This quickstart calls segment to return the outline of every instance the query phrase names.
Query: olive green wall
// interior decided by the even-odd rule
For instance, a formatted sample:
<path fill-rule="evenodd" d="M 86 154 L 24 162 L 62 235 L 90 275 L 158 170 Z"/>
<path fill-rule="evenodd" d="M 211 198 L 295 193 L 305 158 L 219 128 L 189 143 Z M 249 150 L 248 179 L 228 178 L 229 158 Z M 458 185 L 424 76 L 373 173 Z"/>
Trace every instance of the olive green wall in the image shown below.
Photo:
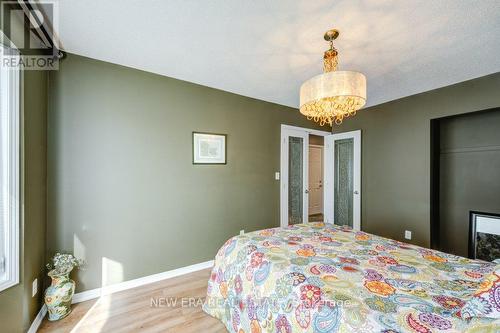
<path fill-rule="evenodd" d="M 470 210 L 500 214 L 500 108 L 493 111 L 481 112 L 447 118 L 440 121 L 440 250 L 463 256 L 468 256 L 469 227 L 469 214 Z"/>
<path fill-rule="evenodd" d="M 47 190 L 47 121 L 48 76 L 47 72 L 37 71 L 25 71 L 24 76 L 24 158 L 24 225 L 23 240 L 24 246 L 23 285 L 24 289 L 23 294 L 24 308 L 23 331 L 27 330 L 43 304 L 43 295 L 44 289 L 47 285 L 47 280 L 45 267 L 46 259 L 45 254 L 47 246 L 46 242 Z M 32 282 L 36 277 L 38 281 L 38 294 L 32 298 Z"/>
<path fill-rule="evenodd" d="M 413 230 L 413 243 L 425 246 L 430 246 L 430 119 L 487 109 L 500 106 L 500 73 L 491 75 L 382 104 L 359 111 L 354 118 L 345 120 L 343 125 L 334 128 L 334 132 L 362 129 L 362 229 L 368 232 L 404 241 L 404 230 Z"/>
<path fill-rule="evenodd" d="M 279 181 L 274 180 L 274 173 L 280 169 L 280 124 L 314 127 L 297 110 L 145 72 L 69 54 L 60 65 L 60 70 L 50 74 L 49 122 L 49 187 L 48 254 L 58 250 L 71 251 L 84 256 L 88 263 L 86 270 L 78 272 L 77 292 L 101 286 L 103 275 L 108 277 L 105 284 L 144 276 L 213 259 L 219 247 L 242 229 L 250 231 L 279 225 Z M 227 165 L 192 165 L 192 131 L 227 133 Z"/>

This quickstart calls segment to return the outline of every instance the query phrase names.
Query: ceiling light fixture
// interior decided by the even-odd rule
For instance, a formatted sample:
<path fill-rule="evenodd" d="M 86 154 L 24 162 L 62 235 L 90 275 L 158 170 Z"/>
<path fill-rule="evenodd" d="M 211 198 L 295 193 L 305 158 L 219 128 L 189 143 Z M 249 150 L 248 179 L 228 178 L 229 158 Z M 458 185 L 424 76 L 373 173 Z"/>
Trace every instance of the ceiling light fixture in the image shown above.
<path fill-rule="evenodd" d="M 310 120 L 317 122 L 322 126 L 326 124 L 341 124 L 344 118 L 355 115 L 357 110 L 361 109 L 366 104 L 366 78 L 362 73 L 351 71 L 337 71 L 338 59 L 338 52 L 333 46 L 333 41 L 340 35 L 338 30 L 333 29 L 325 32 L 324 39 L 330 43 L 330 48 L 324 52 L 324 73 L 316 76 L 303 83 L 300 89 L 300 112 Z"/>

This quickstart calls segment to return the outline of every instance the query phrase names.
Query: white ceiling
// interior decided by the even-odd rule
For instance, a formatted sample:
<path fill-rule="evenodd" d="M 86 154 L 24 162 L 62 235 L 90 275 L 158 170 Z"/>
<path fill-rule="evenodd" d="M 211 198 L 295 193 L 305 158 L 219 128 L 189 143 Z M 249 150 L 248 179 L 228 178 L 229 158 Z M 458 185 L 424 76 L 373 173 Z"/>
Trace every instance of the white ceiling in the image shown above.
<path fill-rule="evenodd" d="M 368 105 L 373 105 L 500 71 L 500 0 L 472 0 L 329 0 L 209 0 L 64 0 L 59 2 L 59 34 L 65 50 L 72 53 L 148 71 L 263 100 L 298 108 L 300 83 L 322 71 L 322 52 L 328 47 L 322 36 L 325 31 L 334 27 L 342 31 L 336 46 L 340 53 L 340 69 L 362 71 L 368 78 Z"/>

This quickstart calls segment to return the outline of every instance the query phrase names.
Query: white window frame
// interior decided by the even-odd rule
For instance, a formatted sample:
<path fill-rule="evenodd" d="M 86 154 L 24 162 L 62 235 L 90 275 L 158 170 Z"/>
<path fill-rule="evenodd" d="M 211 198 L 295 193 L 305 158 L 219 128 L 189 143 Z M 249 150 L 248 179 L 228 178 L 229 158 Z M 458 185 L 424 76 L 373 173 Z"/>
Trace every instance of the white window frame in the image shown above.
<path fill-rule="evenodd" d="M 4 255 L 0 257 L 0 292 L 19 283 L 19 268 L 20 264 L 19 251 L 20 207 L 20 158 L 21 154 L 20 145 L 20 69 L 2 67 L 0 81 L 1 106 L 0 113 L 0 154 L 7 156 L 7 160 L 0 159 L 1 166 L 0 173 L 0 190 L 4 199 L 0 203 L 0 221 L 3 225 L 3 231 L 1 235 Z M 2 56 L 19 56 L 18 51 L 0 44 L 0 51 Z M 7 93 L 5 97 L 5 86 Z"/>

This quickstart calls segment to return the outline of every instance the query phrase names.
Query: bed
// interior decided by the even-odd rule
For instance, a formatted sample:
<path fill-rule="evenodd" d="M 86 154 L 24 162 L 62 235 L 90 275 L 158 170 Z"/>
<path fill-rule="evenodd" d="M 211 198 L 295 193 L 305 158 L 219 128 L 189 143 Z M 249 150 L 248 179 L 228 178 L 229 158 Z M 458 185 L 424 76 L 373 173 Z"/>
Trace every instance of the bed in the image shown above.
<path fill-rule="evenodd" d="M 500 265 L 487 262 L 468 259 L 329 224 L 319 223 L 308 223 L 253 232 L 231 238 L 218 251 L 208 284 L 207 297 L 203 307 L 204 311 L 224 323 L 228 331 L 241 333 L 278 332 L 421 332 L 500 332 L 500 286 L 499 281 Z"/>

